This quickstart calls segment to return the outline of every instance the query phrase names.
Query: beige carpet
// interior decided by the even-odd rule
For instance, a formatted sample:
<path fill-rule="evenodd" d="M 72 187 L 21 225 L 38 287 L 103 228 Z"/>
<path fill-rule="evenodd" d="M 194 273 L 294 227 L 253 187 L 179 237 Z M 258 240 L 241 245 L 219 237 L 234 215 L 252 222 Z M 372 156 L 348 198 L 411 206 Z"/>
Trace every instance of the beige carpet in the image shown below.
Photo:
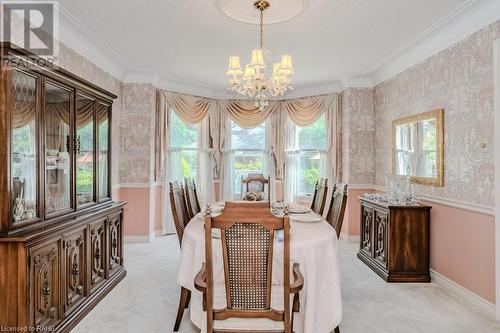
<path fill-rule="evenodd" d="M 443 333 L 490 333 L 500 333 L 500 323 L 488 318 L 473 307 L 443 290 L 435 284 L 387 284 L 359 261 L 356 257 L 356 244 L 341 242 L 340 247 L 344 316 L 341 326 L 341 333 L 410 332 Z M 104 300 L 93 309 L 72 332 L 79 333 L 171 332 L 174 324 L 178 302 L 179 287 L 176 283 L 176 278 L 179 255 L 178 241 L 175 235 L 155 239 L 151 244 L 126 244 L 126 264 L 128 275 Z M 189 313 L 185 312 L 180 332 L 190 333 L 200 331 L 189 321 Z M 329 333 L 327 332 L 305 332 L 309 333 Z"/>

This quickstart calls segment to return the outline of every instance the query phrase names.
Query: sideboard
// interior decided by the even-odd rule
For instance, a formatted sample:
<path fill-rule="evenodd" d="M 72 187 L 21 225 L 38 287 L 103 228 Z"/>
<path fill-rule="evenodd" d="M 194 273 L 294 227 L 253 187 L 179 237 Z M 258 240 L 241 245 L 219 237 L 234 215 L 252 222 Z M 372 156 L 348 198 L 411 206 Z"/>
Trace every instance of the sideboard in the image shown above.
<path fill-rule="evenodd" d="M 38 57 L 7 43 L 1 43 L 0 118 L 0 327 L 6 331 L 22 331 L 69 332 L 126 274 L 123 255 L 123 213 L 124 203 L 111 200 L 111 113 L 113 101 L 117 96 L 60 68 L 52 67 L 40 67 L 44 62 Z"/>
<path fill-rule="evenodd" d="M 360 197 L 361 204 L 360 225 L 360 243 L 357 257 L 387 282 L 430 282 L 429 262 L 430 258 L 430 206 L 422 205 L 393 205 L 389 203 L 376 201 Z"/>

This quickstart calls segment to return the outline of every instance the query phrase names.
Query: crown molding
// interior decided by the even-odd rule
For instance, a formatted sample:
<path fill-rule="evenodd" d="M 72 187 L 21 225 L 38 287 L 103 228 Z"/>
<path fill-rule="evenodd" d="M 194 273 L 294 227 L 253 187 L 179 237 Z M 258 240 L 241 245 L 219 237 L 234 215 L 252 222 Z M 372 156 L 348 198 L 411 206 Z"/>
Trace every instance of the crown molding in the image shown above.
<path fill-rule="evenodd" d="M 438 21 L 431 27 L 405 45 L 383 61 L 371 68 L 370 75 L 375 86 L 422 62 L 432 56 L 448 48 L 476 32 L 500 19 L 500 1 L 496 0 L 471 0 L 447 16 Z"/>
<path fill-rule="evenodd" d="M 62 6 L 59 6 L 59 38 L 62 43 L 90 61 L 122 82 L 125 73 L 129 70 L 130 66 L 118 53 L 101 40 L 66 9 Z"/>
<path fill-rule="evenodd" d="M 314 95 L 340 92 L 348 88 L 371 88 L 387 80 L 458 42 L 488 25 L 500 19 L 500 0 L 469 0 L 462 6 L 438 21 L 432 26 L 388 56 L 359 74 L 345 77 L 329 82 L 314 83 L 306 85 L 296 85 L 295 90 L 287 93 L 286 98 L 298 98 Z M 126 83 L 149 83 L 161 89 L 177 92 L 218 99 L 241 99 L 241 96 L 222 88 L 207 87 L 198 83 L 166 79 L 151 71 L 146 71 L 134 68 L 117 52 L 108 45 L 102 41 L 64 7 L 60 5 L 60 36 L 63 43 L 118 79 Z"/>

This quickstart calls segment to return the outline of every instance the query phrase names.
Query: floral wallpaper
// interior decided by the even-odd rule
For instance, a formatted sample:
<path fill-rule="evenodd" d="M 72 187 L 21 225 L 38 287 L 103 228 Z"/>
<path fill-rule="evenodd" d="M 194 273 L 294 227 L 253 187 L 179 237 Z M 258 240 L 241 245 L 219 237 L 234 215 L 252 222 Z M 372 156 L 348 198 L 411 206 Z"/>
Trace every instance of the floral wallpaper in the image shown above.
<path fill-rule="evenodd" d="M 369 88 L 348 88 L 343 92 L 342 101 L 343 110 L 342 113 L 342 143 L 343 147 L 342 158 L 342 173 L 343 181 L 352 184 L 373 184 L 375 175 L 374 164 L 374 121 L 373 98 L 373 89 Z"/>
<path fill-rule="evenodd" d="M 120 146 L 120 163 L 119 174 L 121 183 L 150 183 L 153 178 L 154 164 L 155 126 L 156 91 L 153 85 L 149 84 L 128 83 L 124 85 L 123 94 L 123 111 L 121 119 L 121 128 L 123 135 Z"/>
<path fill-rule="evenodd" d="M 493 41 L 500 38 L 500 21 L 485 28 L 434 56 L 375 87 L 374 92 L 375 127 L 375 184 L 385 186 L 385 176 L 391 173 L 391 122 L 395 119 L 439 108 L 445 108 L 445 184 L 444 188 L 419 186 L 419 193 L 493 207 L 494 201 L 494 81 Z M 487 146 L 481 149 L 483 142 Z"/>

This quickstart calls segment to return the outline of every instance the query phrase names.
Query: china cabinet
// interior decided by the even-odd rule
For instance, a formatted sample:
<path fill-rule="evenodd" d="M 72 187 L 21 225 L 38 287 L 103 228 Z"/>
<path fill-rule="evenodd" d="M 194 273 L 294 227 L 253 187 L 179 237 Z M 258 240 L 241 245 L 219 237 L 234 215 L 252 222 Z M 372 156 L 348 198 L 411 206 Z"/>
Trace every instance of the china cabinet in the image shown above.
<path fill-rule="evenodd" d="M 43 61 L 21 49 L 11 47 L 9 43 L 1 43 L 0 122 L 0 310 L 0 326 L 10 330 L 67 332 L 93 308 L 127 273 L 123 265 L 123 208 L 125 203 L 112 201 L 110 193 L 111 138 L 112 104 L 116 96 L 62 69 L 40 65 Z"/>

